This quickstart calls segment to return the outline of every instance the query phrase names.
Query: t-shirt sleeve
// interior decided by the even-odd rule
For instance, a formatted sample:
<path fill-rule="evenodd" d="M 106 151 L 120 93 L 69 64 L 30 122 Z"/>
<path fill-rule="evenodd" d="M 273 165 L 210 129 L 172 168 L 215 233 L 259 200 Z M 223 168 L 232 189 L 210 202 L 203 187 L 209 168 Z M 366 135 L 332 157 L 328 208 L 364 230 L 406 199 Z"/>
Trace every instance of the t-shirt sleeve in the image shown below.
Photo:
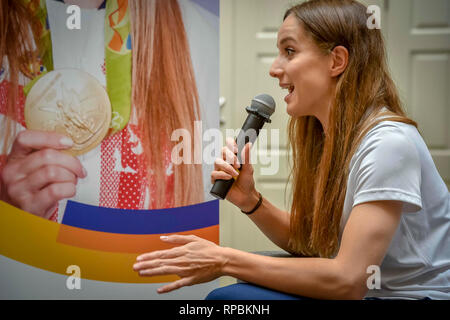
<path fill-rule="evenodd" d="M 366 202 L 384 200 L 396 200 L 404 202 L 403 212 L 414 212 L 420 210 L 422 206 L 420 187 L 421 183 L 421 167 L 419 154 L 413 141 L 402 131 L 398 128 L 392 127 L 388 127 L 374 132 L 366 137 L 357 152 L 357 160 L 354 168 L 354 186 L 353 206 Z"/>

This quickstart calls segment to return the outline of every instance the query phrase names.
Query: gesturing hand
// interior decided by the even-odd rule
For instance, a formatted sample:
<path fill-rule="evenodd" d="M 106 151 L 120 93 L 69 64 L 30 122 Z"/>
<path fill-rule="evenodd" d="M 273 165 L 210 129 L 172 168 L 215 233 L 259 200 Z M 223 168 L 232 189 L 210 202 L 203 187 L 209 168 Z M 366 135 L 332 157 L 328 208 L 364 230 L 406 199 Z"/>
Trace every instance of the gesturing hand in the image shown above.
<path fill-rule="evenodd" d="M 180 279 L 158 289 L 158 293 L 164 293 L 181 288 L 181 287 L 211 281 L 223 275 L 222 270 L 225 263 L 226 259 L 223 253 L 223 248 L 210 241 L 191 235 L 186 236 L 182 235 L 172 235 L 165 237 L 161 237 L 161 241 L 174 244 L 179 246 L 166 250 L 156 251 L 140 255 L 133 267 L 134 270 L 139 272 L 139 275 L 144 276 L 168 275 L 172 274 L 179 275 Z"/>

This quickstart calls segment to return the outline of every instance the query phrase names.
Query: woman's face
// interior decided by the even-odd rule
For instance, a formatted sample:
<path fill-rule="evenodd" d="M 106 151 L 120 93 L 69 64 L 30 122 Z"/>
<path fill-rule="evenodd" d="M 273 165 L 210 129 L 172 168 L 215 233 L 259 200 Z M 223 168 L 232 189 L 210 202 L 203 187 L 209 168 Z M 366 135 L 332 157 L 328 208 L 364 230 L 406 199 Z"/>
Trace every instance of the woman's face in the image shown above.
<path fill-rule="evenodd" d="M 307 34 L 295 16 L 289 15 L 284 21 L 278 32 L 278 36 L 277 45 L 279 53 L 270 70 L 270 75 L 279 79 L 279 85 L 284 89 L 288 89 L 288 94 L 284 97 L 287 104 L 287 112 L 290 116 L 295 117 L 309 115 L 313 115 L 321 119 L 326 119 L 329 106 L 333 82 L 330 73 L 330 69 L 332 62 L 329 55 L 325 55 Z"/>

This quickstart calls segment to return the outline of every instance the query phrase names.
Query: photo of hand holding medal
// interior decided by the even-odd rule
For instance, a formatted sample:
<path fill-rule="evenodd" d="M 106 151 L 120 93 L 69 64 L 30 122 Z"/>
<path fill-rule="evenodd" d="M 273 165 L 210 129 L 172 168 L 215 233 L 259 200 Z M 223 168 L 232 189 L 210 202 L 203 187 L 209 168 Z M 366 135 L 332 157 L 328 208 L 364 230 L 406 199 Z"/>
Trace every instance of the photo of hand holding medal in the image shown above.
<path fill-rule="evenodd" d="M 169 140 L 174 129 L 184 128 L 194 135 L 194 121 L 218 118 L 218 113 L 199 104 L 200 100 L 212 102 L 210 92 L 208 97 L 197 89 L 198 83 L 210 83 L 210 79 L 197 77 L 199 67 L 193 68 L 193 61 L 206 61 L 205 68 L 219 64 L 211 53 L 207 56 L 191 55 L 189 42 L 200 40 L 191 24 L 188 35 L 182 17 L 194 12 L 191 1 L 176 1 L 108 0 L 95 2 L 46 0 L 3 1 L 1 13 L 9 23 L 16 24 L 0 37 L 6 45 L 0 53 L 5 57 L 3 65 L 8 74 L 3 81 L 3 90 L 8 98 L 2 101 L 1 124 L 2 133 L 0 170 L 2 174 L 0 195 L 1 199 L 28 212 L 56 221 L 62 221 L 68 199 L 94 206 L 127 209 L 151 209 L 183 206 L 202 202 L 208 193 L 203 181 L 208 181 L 209 177 L 200 164 L 172 165 L 170 155 L 175 142 Z M 81 7 L 81 28 L 72 30 L 66 27 L 67 7 L 74 4 Z"/>

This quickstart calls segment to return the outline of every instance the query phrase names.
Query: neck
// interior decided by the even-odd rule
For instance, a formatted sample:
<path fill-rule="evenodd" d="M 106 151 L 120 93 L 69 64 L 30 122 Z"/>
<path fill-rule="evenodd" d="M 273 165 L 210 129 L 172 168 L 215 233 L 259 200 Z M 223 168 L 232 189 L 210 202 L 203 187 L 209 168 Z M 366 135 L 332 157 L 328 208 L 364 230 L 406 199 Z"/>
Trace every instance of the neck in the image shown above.
<path fill-rule="evenodd" d="M 334 91 L 335 90 L 330 90 L 330 94 L 325 97 L 324 98 L 320 104 L 320 105 L 321 106 L 316 109 L 317 111 L 315 115 L 316 117 L 321 123 L 325 135 L 327 135 L 328 125 L 329 114 L 333 104 L 334 96 L 335 98 Z"/>
<path fill-rule="evenodd" d="M 103 0 L 64 0 L 64 3 L 72 5 L 76 5 L 84 9 L 97 9 L 103 2 Z"/>

